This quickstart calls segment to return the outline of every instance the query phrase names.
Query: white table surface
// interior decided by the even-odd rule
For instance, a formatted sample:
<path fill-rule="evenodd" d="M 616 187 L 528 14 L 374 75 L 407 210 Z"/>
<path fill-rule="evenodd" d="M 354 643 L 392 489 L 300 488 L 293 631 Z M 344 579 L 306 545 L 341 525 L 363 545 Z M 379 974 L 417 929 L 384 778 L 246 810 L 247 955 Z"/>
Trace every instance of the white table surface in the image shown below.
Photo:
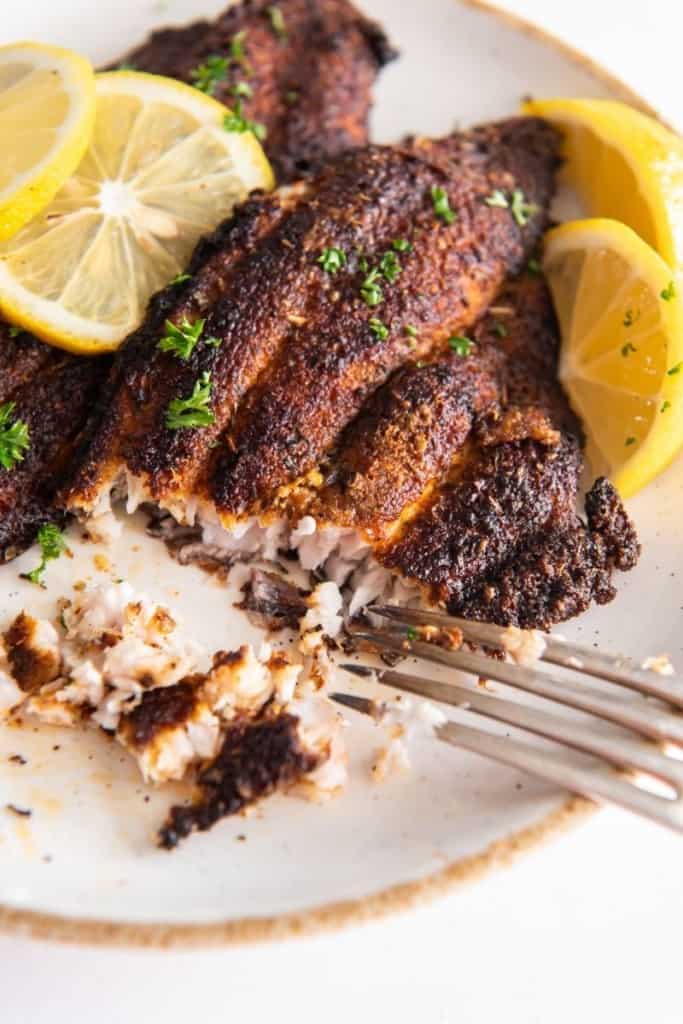
<path fill-rule="evenodd" d="M 364 1021 L 484 1022 L 514 1024 L 597 1022 L 678 1022 L 682 1021 L 680 923 L 683 918 L 682 847 L 680 840 L 617 811 L 603 811 L 565 837 L 529 855 L 515 865 L 428 907 L 347 932 L 276 945 L 191 953 L 163 953 L 92 950 L 0 937 L 0 1020 L 5 1024 L 72 1024 L 86 1020 L 102 1024 L 252 1021 Z M 683 33 L 683 6 L 679 0 L 507 0 L 506 7 L 533 20 L 595 57 L 635 87 L 670 120 L 683 127 L 680 44 Z"/>

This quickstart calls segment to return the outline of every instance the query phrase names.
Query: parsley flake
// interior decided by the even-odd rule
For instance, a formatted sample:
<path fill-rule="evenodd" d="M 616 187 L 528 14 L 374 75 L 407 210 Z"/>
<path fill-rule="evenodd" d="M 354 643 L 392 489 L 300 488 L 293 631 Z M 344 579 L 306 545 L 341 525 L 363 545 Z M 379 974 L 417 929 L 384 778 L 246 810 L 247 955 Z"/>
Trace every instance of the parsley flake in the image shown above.
<path fill-rule="evenodd" d="M 369 321 L 369 327 L 372 332 L 379 340 L 383 340 L 387 338 L 389 334 L 389 328 L 380 320 L 376 318 L 371 318 Z"/>
<path fill-rule="evenodd" d="M 271 27 L 275 35 L 281 40 L 285 40 L 287 36 L 285 20 L 281 10 L 278 6 L 273 5 L 266 8 L 266 12 L 270 21 Z"/>
<path fill-rule="evenodd" d="M 384 254 L 381 259 L 379 265 L 379 272 L 389 283 L 393 283 L 400 274 L 402 270 L 401 264 L 397 255 L 393 252 L 389 251 Z"/>
<path fill-rule="evenodd" d="M 44 586 L 42 577 L 49 562 L 57 559 L 66 549 L 66 543 L 62 531 L 54 524 L 48 523 L 40 527 L 37 538 L 41 551 L 41 561 L 39 565 L 28 573 L 22 574 L 22 577 L 39 586 Z"/>
<path fill-rule="evenodd" d="M 284 99 L 287 106 L 294 106 L 298 103 L 300 96 L 300 91 L 293 89 L 287 91 L 284 95 Z"/>
<path fill-rule="evenodd" d="M 418 331 L 416 327 L 407 323 L 404 327 L 405 334 L 412 338 L 417 337 Z"/>
<path fill-rule="evenodd" d="M 343 249 L 335 247 L 328 247 L 322 252 L 317 261 L 327 273 L 334 275 L 347 264 L 347 260 L 346 252 Z"/>
<path fill-rule="evenodd" d="M 498 208 L 509 208 L 509 202 L 504 192 L 500 189 L 495 189 L 490 195 L 486 197 L 484 201 L 489 207 Z"/>
<path fill-rule="evenodd" d="M 496 321 L 493 325 L 493 329 L 499 337 L 503 338 L 507 337 L 509 332 L 507 327 L 504 323 L 500 321 Z"/>
<path fill-rule="evenodd" d="M 636 443 L 636 439 L 634 436 L 630 436 L 626 438 L 625 442 L 625 446 L 630 446 Z"/>
<path fill-rule="evenodd" d="M 528 261 L 527 265 L 527 269 L 529 273 L 535 276 L 542 276 L 542 266 L 538 259 L 533 258 Z"/>
<path fill-rule="evenodd" d="M 228 73 L 229 59 L 218 55 L 208 56 L 204 63 L 197 66 L 190 74 L 194 87 L 208 95 L 213 95 L 217 84 L 225 79 Z"/>
<path fill-rule="evenodd" d="M 446 192 L 443 188 L 436 186 L 432 186 L 430 193 L 435 215 L 442 220 L 445 224 L 450 225 L 455 221 L 457 215 L 450 207 L 448 196 Z"/>
<path fill-rule="evenodd" d="M 179 273 L 174 279 L 169 282 L 169 285 L 172 286 L 179 285 L 191 280 L 191 275 L 187 273 Z"/>
<path fill-rule="evenodd" d="M 263 141 L 266 138 L 267 132 L 265 125 L 246 118 L 243 113 L 243 102 L 239 98 L 235 104 L 234 111 L 225 115 L 223 121 L 223 126 L 226 131 L 239 133 L 252 132 L 259 141 Z"/>
<path fill-rule="evenodd" d="M 678 362 L 680 363 L 676 364 L 667 371 L 667 376 L 672 376 L 676 375 L 680 373 L 683 366 L 683 362 Z"/>
<path fill-rule="evenodd" d="M 205 319 L 199 319 L 191 323 L 184 317 L 180 326 L 167 319 L 164 326 L 165 334 L 156 345 L 160 351 L 169 352 L 183 360 L 188 360 L 201 337 L 205 323 Z"/>
<path fill-rule="evenodd" d="M 136 71 L 137 67 L 132 63 L 124 61 L 117 66 L 116 70 L 121 71 Z"/>
<path fill-rule="evenodd" d="M 15 326 L 11 326 L 8 331 L 9 337 L 13 339 L 18 337 L 23 331 L 22 327 Z"/>
<path fill-rule="evenodd" d="M 392 247 L 396 252 L 403 253 L 410 253 L 412 250 L 412 245 L 406 238 L 402 238 L 392 240 Z"/>
<path fill-rule="evenodd" d="M 663 413 L 668 410 L 671 406 L 671 402 L 667 400 L 665 400 L 662 404 L 661 409 L 660 407 L 660 412 Z"/>
<path fill-rule="evenodd" d="M 361 286 L 360 292 L 363 299 L 370 308 L 378 305 L 384 301 L 384 295 L 381 286 L 376 280 L 380 275 L 380 268 L 373 268 L 366 276 Z"/>
<path fill-rule="evenodd" d="M 510 210 L 518 226 L 523 227 L 528 223 L 529 218 L 538 212 L 539 207 L 534 203 L 530 203 L 526 201 L 524 194 L 521 189 L 515 189 L 512 194 L 512 198 L 510 204 Z"/>
<path fill-rule="evenodd" d="M 10 470 L 19 462 L 23 461 L 24 453 L 29 447 L 29 429 L 27 424 L 21 420 L 12 418 L 16 403 L 11 401 L 0 405 L 0 464 L 5 470 Z"/>
<path fill-rule="evenodd" d="M 628 342 L 621 347 L 621 353 L 622 357 L 627 357 L 631 353 L 637 353 L 637 348 L 633 346 L 632 342 Z"/>
<path fill-rule="evenodd" d="M 233 37 L 230 43 L 230 58 L 234 61 L 240 64 L 247 70 L 248 66 L 244 44 L 246 37 L 246 31 L 242 30 Z"/>
<path fill-rule="evenodd" d="M 456 335 L 448 339 L 448 344 L 451 350 L 461 357 L 465 357 L 469 355 L 475 343 L 465 336 L 460 336 Z"/>
<path fill-rule="evenodd" d="M 165 419 L 165 424 L 168 429 L 179 429 L 208 426 L 214 423 L 215 417 L 210 407 L 211 397 L 211 376 L 209 372 L 204 371 L 194 385 L 192 393 L 185 399 L 178 398 L 171 400 L 168 406 Z"/>
<path fill-rule="evenodd" d="M 215 336 L 210 336 L 204 339 L 204 345 L 213 348 L 217 348 L 221 346 L 223 339 Z"/>
<path fill-rule="evenodd" d="M 675 284 L 673 280 L 671 280 L 665 289 L 661 290 L 660 297 L 665 301 L 670 301 L 675 298 L 677 294 Z"/>
<path fill-rule="evenodd" d="M 246 81 L 240 81 L 231 87 L 230 91 L 232 95 L 238 98 L 251 98 L 253 95 L 253 89 Z"/>
<path fill-rule="evenodd" d="M 417 629 L 413 627 L 408 627 L 406 630 L 406 636 L 408 640 L 413 641 L 419 639 L 419 634 Z"/>

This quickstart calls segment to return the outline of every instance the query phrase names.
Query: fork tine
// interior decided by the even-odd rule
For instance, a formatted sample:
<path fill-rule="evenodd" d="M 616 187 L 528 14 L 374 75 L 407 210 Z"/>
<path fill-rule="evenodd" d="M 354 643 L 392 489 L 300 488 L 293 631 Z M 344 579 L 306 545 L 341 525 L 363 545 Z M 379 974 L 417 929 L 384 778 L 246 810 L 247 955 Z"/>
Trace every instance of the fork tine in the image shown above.
<path fill-rule="evenodd" d="M 495 680 L 593 715 L 629 729 L 655 740 L 671 742 L 683 746 L 683 719 L 642 701 L 636 705 L 616 702 L 596 696 L 565 680 L 561 680 L 549 674 L 462 650 L 448 651 L 429 643 L 411 641 L 407 648 L 405 638 L 387 632 L 367 630 L 353 630 L 352 635 L 385 649 L 406 655 L 411 653 L 427 661 Z"/>
<path fill-rule="evenodd" d="M 616 767 L 632 769 L 647 773 L 671 785 L 678 791 L 683 791 L 683 764 L 665 756 L 657 750 L 629 737 L 615 736 L 599 736 L 568 718 L 562 718 L 557 715 L 452 683 L 422 678 L 416 675 L 389 670 L 381 670 L 376 673 L 377 679 L 384 684 L 475 713 L 532 733 L 606 760 Z M 342 664 L 341 669 L 352 670 L 356 667 Z"/>
<path fill-rule="evenodd" d="M 683 686 L 680 681 L 666 682 L 664 678 L 649 670 L 635 667 L 629 659 L 572 643 L 552 634 L 543 634 L 546 646 L 541 659 L 548 662 L 585 673 L 646 695 L 659 698 L 683 710 Z M 433 625 L 445 628 L 458 628 L 468 640 L 496 647 L 502 646 L 505 629 L 497 625 L 459 618 L 437 611 L 382 605 L 370 605 L 367 610 L 381 617 L 403 625 Z"/>
<path fill-rule="evenodd" d="M 576 793 L 616 804 L 678 832 L 683 834 L 683 807 L 680 800 L 673 800 L 641 790 L 635 785 L 610 772 L 570 765 L 553 751 L 541 749 L 509 737 L 503 737 L 452 721 L 434 728 L 434 734 L 442 742 L 488 758 L 496 762 L 551 782 Z M 347 700 L 351 695 L 337 693 L 331 696 L 338 702 L 362 711 L 365 704 L 361 699 L 360 706 Z"/>
<path fill-rule="evenodd" d="M 576 793 L 617 804 L 683 834 L 683 806 L 679 800 L 671 800 L 640 789 L 632 783 L 611 772 L 571 765 L 552 751 L 544 750 L 511 738 L 499 736 L 453 722 L 435 727 L 435 733 L 440 740 L 552 782 Z"/>

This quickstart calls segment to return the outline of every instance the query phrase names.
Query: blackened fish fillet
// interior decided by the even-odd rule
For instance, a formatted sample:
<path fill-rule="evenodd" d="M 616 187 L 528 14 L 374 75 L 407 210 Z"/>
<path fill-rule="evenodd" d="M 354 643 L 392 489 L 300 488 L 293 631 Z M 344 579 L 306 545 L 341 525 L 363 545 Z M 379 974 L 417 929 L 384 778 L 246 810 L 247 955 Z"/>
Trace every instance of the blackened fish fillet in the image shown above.
<path fill-rule="evenodd" d="M 4 324 L 0 324 L 0 404 L 15 402 L 14 417 L 27 424 L 29 431 L 29 445 L 22 460 L 9 469 L 0 468 L 0 562 L 16 557 L 34 541 L 38 528 L 48 522 L 62 522 L 65 513 L 55 507 L 54 500 L 92 407 L 98 388 L 111 364 L 109 359 L 83 360 L 47 346 L 23 332 L 17 334 Z"/>
<path fill-rule="evenodd" d="M 146 42 L 129 52 L 115 67 L 123 65 L 197 84 L 197 70 L 213 58 L 228 58 L 227 72 L 216 75 L 211 94 L 232 108 L 240 98 L 244 116 L 266 127 L 264 146 L 280 181 L 290 181 L 310 173 L 328 158 L 367 142 L 372 87 L 380 67 L 397 56 L 379 25 L 363 16 L 348 0 L 282 0 L 275 6 L 264 0 L 246 0 L 229 8 L 213 21 L 202 20 L 182 27 L 171 27 L 154 32 Z M 240 95 L 234 93 L 238 83 L 243 83 Z"/>
<path fill-rule="evenodd" d="M 396 587 L 467 615 L 482 612 L 497 621 L 546 626 L 611 595 L 611 570 L 631 567 L 639 553 L 635 535 L 611 486 L 602 480 L 589 497 L 587 525 L 576 514 L 582 460 L 582 432 L 556 380 L 558 330 L 545 282 L 524 269 L 546 223 L 556 164 L 557 138 L 547 124 L 520 118 L 435 142 L 420 140 L 397 147 L 370 147 L 342 156 L 310 183 L 247 203 L 196 252 L 184 292 L 167 290 L 155 299 L 146 322 L 120 353 L 88 448 L 68 495 L 68 507 L 81 516 L 105 511 L 111 489 L 127 487 L 130 505 L 149 499 L 184 524 L 197 524 L 193 552 L 208 544 L 212 558 L 276 557 L 295 549 L 302 565 L 355 590 L 351 611 Z M 188 395 L 203 373 L 210 374 L 213 424 L 200 429 L 169 429 L 166 418 L 170 400 Z M 206 319 L 205 334 L 220 344 L 200 343 L 187 361 L 157 349 L 165 320 Z M 370 278 L 381 289 L 375 306 L 365 302 L 369 274 L 386 265 L 391 271 Z M 499 202 L 499 194 L 523 197 L 524 217 Z M 332 248 L 341 266 L 328 274 L 319 259 Z M 515 565 L 525 567 L 515 585 Z"/>
<path fill-rule="evenodd" d="M 189 270 L 191 282 L 158 295 L 145 322 L 122 349 L 92 444 L 71 493 L 71 508 L 88 509 L 125 469 L 160 505 L 185 504 L 191 496 L 219 509 L 223 517 L 238 517 L 269 507 L 279 490 L 315 468 L 376 389 L 411 357 L 444 348 L 450 335 L 473 325 L 509 274 L 523 266 L 545 226 L 557 158 L 557 136 L 538 119 L 518 119 L 433 142 L 425 140 L 401 147 L 369 147 L 343 155 L 311 182 L 243 205 L 196 253 Z M 201 430 L 171 430 L 164 424 L 170 400 L 189 394 L 202 372 L 211 373 L 214 426 Z M 204 336 L 219 339 L 219 346 L 199 344 L 186 362 L 157 348 L 166 320 L 193 320 L 205 318 Z M 381 302 L 368 307 L 362 293 L 370 268 L 377 268 L 398 238 L 411 246 L 400 258 L 401 272 L 381 280 Z M 519 224 L 508 210 L 492 207 L 485 202 L 495 189 L 522 190 L 533 211 L 525 224 Z M 333 276 L 320 265 L 321 254 L 332 247 L 343 252 L 347 264 Z M 448 224 L 434 210 L 434 190 L 443 190 L 457 216 Z"/>

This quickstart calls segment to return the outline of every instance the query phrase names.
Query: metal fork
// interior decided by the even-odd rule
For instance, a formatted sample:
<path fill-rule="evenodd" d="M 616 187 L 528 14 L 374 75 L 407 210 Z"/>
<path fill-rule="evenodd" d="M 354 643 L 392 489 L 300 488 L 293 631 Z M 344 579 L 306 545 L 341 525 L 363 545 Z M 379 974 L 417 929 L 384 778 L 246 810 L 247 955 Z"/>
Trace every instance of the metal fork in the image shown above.
<path fill-rule="evenodd" d="M 562 750 L 540 746 L 452 721 L 433 729 L 439 740 L 536 776 L 593 799 L 614 803 L 683 834 L 683 679 L 666 678 L 623 657 L 581 647 L 555 635 L 543 635 L 546 645 L 539 661 L 639 693 L 640 697 L 620 701 L 538 664 L 531 667 L 500 660 L 465 649 L 449 650 L 419 639 L 416 627 L 459 628 L 465 640 L 495 648 L 504 647 L 505 631 L 498 626 L 456 618 L 443 613 L 390 606 L 371 606 L 367 611 L 392 623 L 392 629 L 355 628 L 352 635 L 381 649 L 418 658 L 504 684 L 584 713 L 611 724 L 603 733 L 597 733 L 578 717 L 565 717 L 453 682 L 439 681 L 389 669 L 375 670 L 349 663 L 340 667 L 358 676 L 374 676 L 383 683 L 494 720 L 592 756 L 586 765 L 573 763 Z M 380 719 L 385 705 L 362 697 L 339 693 L 330 695 L 340 703 Z"/>

